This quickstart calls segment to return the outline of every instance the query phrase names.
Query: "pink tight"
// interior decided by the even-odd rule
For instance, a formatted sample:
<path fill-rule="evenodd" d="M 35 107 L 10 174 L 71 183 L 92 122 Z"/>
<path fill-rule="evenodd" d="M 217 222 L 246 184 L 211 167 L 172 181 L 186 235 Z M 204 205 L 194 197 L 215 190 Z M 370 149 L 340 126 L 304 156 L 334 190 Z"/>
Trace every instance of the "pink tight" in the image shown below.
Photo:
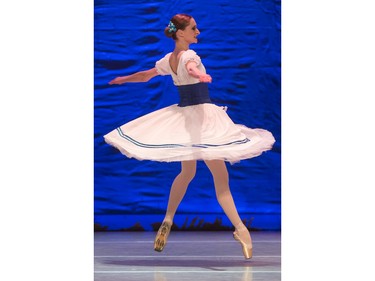
<path fill-rule="evenodd" d="M 205 163 L 209 169 L 213 177 L 217 199 L 220 205 L 240 236 L 246 244 L 251 244 L 251 240 L 250 235 L 246 227 L 242 222 L 237 212 L 229 186 L 229 178 L 227 169 L 224 161 L 220 160 L 207 160 Z M 164 221 L 172 222 L 177 209 L 185 194 L 189 184 L 194 177 L 196 172 L 196 160 L 188 161 L 181 162 L 181 172 L 175 179 L 171 187 L 167 210 Z"/>

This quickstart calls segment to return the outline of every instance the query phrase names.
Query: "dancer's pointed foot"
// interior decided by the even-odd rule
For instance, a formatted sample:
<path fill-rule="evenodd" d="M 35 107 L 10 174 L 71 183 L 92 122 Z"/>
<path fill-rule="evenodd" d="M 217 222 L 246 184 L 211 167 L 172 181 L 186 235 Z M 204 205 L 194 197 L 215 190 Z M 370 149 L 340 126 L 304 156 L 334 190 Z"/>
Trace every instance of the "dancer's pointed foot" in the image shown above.
<path fill-rule="evenodd" d="M 167 240 L 169 234 L 171 229 L 172 223 L 165 221 L 164 221 L 160 227 L 155 238 L 154 245 L 154 250 L 160 252 L 163 250 L 166 244 Z"/>
<path fill-rule="evenodd" d="M 246 227 L 245 229 L 236 229 L 234 233 L 233 231 L 233 235 L 234 239 L 240 243 L 242 247 L 243 254 L 246 259 L 251 259 L 252 257 L 252 242 L 251 237 L 249 232 Z"/>

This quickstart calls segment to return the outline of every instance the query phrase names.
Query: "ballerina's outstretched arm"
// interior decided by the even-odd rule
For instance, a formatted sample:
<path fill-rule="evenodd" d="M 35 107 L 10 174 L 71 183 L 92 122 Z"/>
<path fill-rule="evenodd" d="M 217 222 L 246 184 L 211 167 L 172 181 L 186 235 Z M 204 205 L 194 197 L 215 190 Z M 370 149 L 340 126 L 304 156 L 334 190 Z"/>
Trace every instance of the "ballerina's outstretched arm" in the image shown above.
<path fill-rule="evenodd" d="M 198 78 L 200 82 L 211 83 L 212 81 L 212 79 L 210 75 L 202 72 L 197 68 L 197 64 L 193 61 L 191 61 L 186 64 L 186 67 L 189 74 L 190 75 L 196 78 Z"/>
<path fill-rule="evenodd" d="M 132 82 L 146 82 L 150 80 L 152 78 L 158 75 L 159 75 L 155 67 L 153 68 L 148 70 L 136 72 L 136 73 L 130 75 L 117 77 L 109 82 L 110 85 L 115 84 L 120 84 Z"/>

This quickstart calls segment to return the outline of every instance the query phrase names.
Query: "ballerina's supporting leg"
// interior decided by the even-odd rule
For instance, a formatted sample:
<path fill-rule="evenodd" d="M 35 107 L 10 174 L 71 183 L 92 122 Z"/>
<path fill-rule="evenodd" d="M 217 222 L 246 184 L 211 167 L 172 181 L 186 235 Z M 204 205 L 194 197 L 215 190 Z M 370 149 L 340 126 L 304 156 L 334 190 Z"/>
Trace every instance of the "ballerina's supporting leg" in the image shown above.
<path fill-rule="evenodd" d="M 179 175 L 175 179 L 172 184 L 169 197 L 167 210 L 166 215 L 160 228 L 159 229 L 155 239 L 154 246 L 155 251 L 161 252 L 164 248 L 170 231 L 173 223 L 173 219 L 177 209 L 183 198 L 186 192 L 188 186 L 191 181 L 194 177 L 196 172 L 196 161 L 182 161 L 181 164 L 181 171 Z"/>
<path fill-rule="evenodd" d="M 220 205 L 231 222 L 235 228 L 235 232 L 233 234 L 235 239 L 240 242 L 242 247 L 244 256 L 248 259 L 252 257 L 252 242 L 250 234 L 246 227 L 242 222 L 238 214 L 229 186 L 229 178 L 227 169 L 224 161 L 220 160 L 210 160 L 205 162 L 211 173 L 213 177 L 217 199 Z"/>

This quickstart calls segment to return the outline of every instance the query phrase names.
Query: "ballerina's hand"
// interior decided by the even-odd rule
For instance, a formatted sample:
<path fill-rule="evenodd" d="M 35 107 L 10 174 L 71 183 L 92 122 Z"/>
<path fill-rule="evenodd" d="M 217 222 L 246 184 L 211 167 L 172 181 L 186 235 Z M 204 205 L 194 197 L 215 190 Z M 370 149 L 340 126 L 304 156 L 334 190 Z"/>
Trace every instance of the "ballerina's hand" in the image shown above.
<path fill-rule="evenodd" d="M 110 81 L 109 83 L 110 85 L 117 84 L 119 85 L 124 83 L 123 77 L 116 77 L 116 78 Z"/>
<path fill-rule="evenodd" d="M 204 74 L 199 76 L 199 80 L 200 82 L 211 83 L 212 81 L 212 80 L 211 76 L 207 74 Z"/>

